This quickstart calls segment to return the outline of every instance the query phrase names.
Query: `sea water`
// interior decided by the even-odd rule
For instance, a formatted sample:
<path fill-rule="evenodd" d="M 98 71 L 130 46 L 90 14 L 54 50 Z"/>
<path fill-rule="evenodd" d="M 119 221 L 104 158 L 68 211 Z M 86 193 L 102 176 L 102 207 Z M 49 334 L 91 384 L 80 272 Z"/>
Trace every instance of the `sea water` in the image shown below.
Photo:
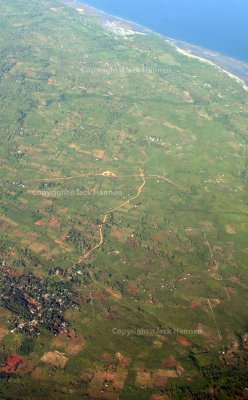
<path fill-rule="evenodd" d="M 248 0 L 84 0 L 80 1 L 120 17 L 131 20 L 168 37 L 204 47 L 241 60 L 248 62 Z"/>

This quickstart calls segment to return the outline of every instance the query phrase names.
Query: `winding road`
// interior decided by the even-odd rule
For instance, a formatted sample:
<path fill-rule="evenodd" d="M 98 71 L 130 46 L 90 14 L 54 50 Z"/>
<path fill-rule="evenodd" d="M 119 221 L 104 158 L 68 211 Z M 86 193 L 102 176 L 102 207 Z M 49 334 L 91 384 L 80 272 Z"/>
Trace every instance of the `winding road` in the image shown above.
<path fill-rule="evenodd" d="M 122 208 L 127 204 L 128 204 L 132 201 L 137 199 L 140 195 L 141 194 L 146 183 L 146 178 L 144 172 L 144 167 L 148 160 L 148 156 L 142 148 L 142 154 L 146 156 L 146 158 L 143 162 L 141 167 L 140 168 L 140 175 L 139 175 L 142 179 L 142 183 L 139 187 L 136 195 L 125 201 L 118 206 L 114 208 L 108 210 L 103 216 L 102 222 L 99 226 L 99 233 L 100 239 L 98 243 L 93 247 L 85 254 L 80 257 L 77 263 L 78 264 L 90 257 L 93 252 L 103 245 L 104 241 L 104 225 L 107 221 L 108 217 L 111 212 L 114 212 Z"/>

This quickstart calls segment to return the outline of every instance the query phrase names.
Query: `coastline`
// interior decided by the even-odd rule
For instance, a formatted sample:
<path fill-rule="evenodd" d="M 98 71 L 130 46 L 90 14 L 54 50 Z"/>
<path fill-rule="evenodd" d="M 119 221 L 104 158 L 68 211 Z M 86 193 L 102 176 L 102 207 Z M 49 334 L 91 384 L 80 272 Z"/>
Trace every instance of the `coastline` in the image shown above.
<path fill-rule="evenodd" d="M 218 68 L 221 71 L 227 74 L 229 77 L 234 79 L 243 86 L 244 90 L 248 91 L 248 86 L 246 86 L 245 81 L 244 82 L 241 78 L 227 70 L 221 67 L 220 66 L 209 59 L 201 57 L 183 49 L 172 43 L 173 42 L 169 39 L 167 39 L 167 42 L 171 44 L 176 48 L 178 52 L 188 57 L 196 59 L 202 62 L 208 63 L 208 64 Z"/>
<path fill-rule="evenodd" d="M 119 28 L 123 30 L 123 35 L 124 33 L 128 34 L 128 31 L 133 34 L 137 33 L 140 34 L 157 34 L 157 33 L 135 22 L 116 16 L 94 7 L 89 5 L 85 2 L 80 0 L 60 0 L 58 1 L 70 7 L 75 9 L 83 15 L 90 16 L 95 16 L 100 18 L 100 22 L 104 27 L 108 27 L 109 23 L 118 23 L 120 24 Z M 119 33 L 121 32 L 116 32 Z"/>
<path fill-rule="evenodd" d="M 248 91 L 248 64 L 238 60 L 222 55 L 219 53 L 211 51 L 212 50 L 202 48 L 198 46 L 175 40 L 170 38 L 166 38 L 167 42 L 171 44 L 176 48 L 178 52 L 188 57 L 197 59 L 198 60 L 209 64 L 217 68 L 228 75 L 229 77 L 234 79 L 243 86 L 244 90 Z M 233 63 L 233 69 L 239 68 L 240 70 L 244 69 L 244 72 L 239 74 L 233 72 L 230 67 L 229 69 L 224 65 L 229 63 Z M 219 62 L 216 62 L 216 58 L 219 59 Z"/>
<path fill-rule="evenodd" d="M 82 15 L 94 16 L 98 17 L 102 26 L 107 29 L 119 35 L 126 36 L 134 34 L 152 34 L 157 35 L 164 39 L 168 43 L 175 47 L 178 52 L 183 55 L 201 61 L 217 68 L 226 74 L 231 78 L 236 80 L 237 83 L 241 84 L 244 90 L 248 92 L 248 63 L 246 63 L 210 50 L 202 48 L 201 47 L 167 37 L 132 21 L 121 18 L 110 14 L 104 11 L 88 5 L 88 4 L 79 0 L 58 0 L 62 3 L 77 10 Z"/>

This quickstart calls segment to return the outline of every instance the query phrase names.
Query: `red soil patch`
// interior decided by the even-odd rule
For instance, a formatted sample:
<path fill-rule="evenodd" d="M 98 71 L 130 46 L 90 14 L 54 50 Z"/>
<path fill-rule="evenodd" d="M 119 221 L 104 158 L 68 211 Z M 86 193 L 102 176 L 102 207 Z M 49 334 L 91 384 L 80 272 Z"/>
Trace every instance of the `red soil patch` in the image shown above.
<path fill-rule="evenodd" d="M 41 166 L 39 169 L 39 172 L 42 173 L 47 173 L 48 171 L 48 166 L 44 165 L 45 166 Z"/>
<path fill-rule="evenodd" d="M 44 219 L 42 219 L 35 222 L 36 227 L 37 226 L 44 226 L 46 224 L 46 220 Z"/>
<path fill-rule="evenodd" d="M 105 292 L 99 292 L 95 293 L 92 295 L 94 300 L 99 301 L 104 301 L 108 299 L 109 299 L 110 295 Z"/>
<path fill-rule="evenodd" d="M 62 241 L 66 240 L 67 236 L 68 236 L 69 230 L 67 230 L 62 234 L 61 239 L 62 240 L 64 240 Z"/>
<path fill-rule="evenodd" d="M 23 233 L 18 229 L 15 229 L 13 232 L 15 236 L 23 238 L 21 237 L 23 237 Z"/>
<path fill-rule="evenodd" d="M 29 246 L 32 251 L 36 253 L 39 253 L 45 250 L 47 250 L 48 246 L 44 244 L 37 242 L 32 243 L 30 246 Z"/>
<path fill-rule="evenodd" d="M 130 284 L 128 284 L 126 288 L 127 291 L 132 294 L 135 295 L 139 294 L 139 291 L 136 289 L 138 288 L 136 288 Z"/>
<path fill-rule="evenodd" d="M 106 289 L 106 291 L 110 294 L 116 299 L 118 299 L 118 300 L 122 298 L 122 296 L 120 292 L 117 292 L 113 290 L 113 289 L 109 287 L 109 288 Z"/>
<path fill-rule="evenodd" d="M 115 355 L 115 357 L 118 361 L 122 367 L 128 367 L 130 365 L 131 361 L 131 359 L 130 358 L 126 358 L 122 353 L 118 352 Z"/>
<path fill-rule="evenodd" d="M 159 243 L 162 243 L 163 241 L 163 237 L 160 235 L 155 235 L 153 238 L 153 240 Z"/>
<path fill-rule="evenodd" d="M 108 311 L 115 312 L 119 311 L 119 307 L 115 305 L 110 305 L 108 309 Z"/>
<path fill-rule="evenodd" d="M 131 237 L 128 237 L 127 239 L 127 243 L 134 249 L 137 249 L 135 248 L 139 247 L 139 242 L 135 239 Z"/>
<path fill-rule="evenodd" d="M 154 382 L 154 386 L 158 388 L 164 388 L 162 387 L 166 386 L 167 382 L 167 378 L 163 377 L 159 377 L 159 376 L 155 378 Z"/>
<path fill-rule="evenodd" d="M 25 360 L 19 364 L 16 369 L 16 371 L 19 375 L 23 376 L 25 375 L 29 375 L 34 371 L 35 367 L 35 362 L 30 360 Z"/>
<path fill-rule="evenodd" d="M 92 379 L 94 375 L 93 373 L 83 373 L 80 377 L 81 380 L 85 382 L 89 382 L 87 383 L 91 382 Z"/>
<path fill-rule="evenodd" d="M 178 377 L 178 373 L 174 370 L 170 369 L 161 369 L 150 371 L 138 369 L 137 371 L 136 378 L 136 385 L 137 385 L 143 388 L 151 388 L 155 386 L 155 387 L 160 388 L 164 387 L 167 383 L 168 378 L 176 378 Z"/>
<path fill-rule="evenodd" d="M 52 216 L 49 221 L 49 226 L 55 227 L 59 227 L 60 225 L 60 223 L 58 219 L 54 216 Z"/>
<path fill-rule="evenodd" d="M 93 150 L 92 152 L 95 157 L 99 158 L 103 158 L 105 153 L 103 150 Z"/>
<path fill-rule="evenodd" d="M 40 168 L 40 164 L 32 162 L 31 164 L 30 162 L 30 166 L 34 169 L 39 169 Z"/>
<path fill-rule="evenodd" d="M 8 257 L 15 257 L 16 256 L 16 252 L 14 251 L 10 251 L 5 255 Z"/>
<path fill-rule="evenodd" d="M 109 361 L 113 358 L 112 357 L 108 352 L 107 354 L 106 352 L 101 355 L 101 360 L 104 361 Z"/>
<path fill-rule="evenodd" d="M 202 305 L 194 301 L 192 301 L 190 307 L 190 308 L 195 309 L 202 307 L 200 306 Z"/>
<path fill-rule="evenodd" d="M 67 120 L 64 124 L 64 128 L 66 129 L 70 129 L 74 127 L 74 124 L 69 120 Z"/>
<path fill-rule="evenodd" d="M 61 171 L 53 171 L 51 174 L 51 176 L 57 178 L 55 177 L 60 177 L 61 175 Z"/>
<path fill-rule="evenodd" d="M 16 354 L 11 355 L 6 361 L 4 366 L 0 368 L 0 371 L 8 373 L 15 373 L 16 370 L 19 365 L 24 362 L 24 357 L 21 356 Z"/>
<path fill-rule="evenodd" d="M 71 247 L 61 240 L 57 239 L 55 239 L 54 242 L 58 245 L 65 251 L 67 252 L 71 252 L 74 250 Z"/>
<path fill-rule="evenodd" d="M 121 229 L 112 229 L 111 232 L 111 237 L 113 237 L 115 238 L 122 243 L 125 243 L 128 237 L 132 232 L 132 230 L 128 228 L 125 228 Z"/>
<path fill-rule="evenodd" d="M 190 343 L 185 337 L 181 336 L 178 338 L 178 341 L 181 345 L 185 347 L 190 345 Z"/>
<path fill-rule="evenodd" d="M 37 148 L 29 148 L 27 151 L 28 154 L 31 155 L 33 154 L 41 151 L 41 149 Z"/>
<path fill-rule="evenodd" d="M 20 272 L 14 269 L 12 271 L 11 269 L 8 273 L 8 277 L 12 278 L 19 277 L 22 275 Z"/>
<path fill-rule="evenodd" d="M 37 238 L 39 235 L 35 232 L 30 232 L 28 233 L 29 237 L 33 238 Z"/>
<path fill-rule="evenodd" d="M 163 367 L 168 368 L 176 367 L 177 363 L 177 361 L 176 361 L 175 357 L 171 356 L 167 358 L 162 361 L 161 364 Z"/>
<path fill-rule="evenodd" d="M 124 386 L 127 375 L 127 370 L 120 370 L 115 372 L 109 371 L 96 371 L 93 376 L 91 380 L 89 388 L 89 392 L 90 398 L 107 399 L 119 399 L 119 395 Z"/>
<path fill-rule="evenodd" d="M 119 317 L 115 314 L 108 314 L 107 313 L 106 318 L 113 321 L 118 319 Z"/>
<path fill-rule="evenodd" d="M 55 85 L 56 84 L 56 80 L 50 77 L 49 79 L 48 77 L 48 81 L 47 81 L 49 85 Z"/>

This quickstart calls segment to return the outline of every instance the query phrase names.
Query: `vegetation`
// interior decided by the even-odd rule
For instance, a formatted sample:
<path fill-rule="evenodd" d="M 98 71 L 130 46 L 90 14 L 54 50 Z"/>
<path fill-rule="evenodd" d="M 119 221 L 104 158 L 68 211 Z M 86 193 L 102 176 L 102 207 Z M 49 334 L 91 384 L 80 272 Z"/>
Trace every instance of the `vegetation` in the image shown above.
<path fill-rule="evenodd" d="M 49 400 L 76 399 L 142 400 L 189 399 L 244 399 L 246 394 L 248 372 L 247 289 L 247 234 L 248 218 L 247 175 L 248 165 L 247 142 L 247 94 L 240 83 L 215 67 L 182 55 L 161 37 L 154 35 L 117 35 L 115 31 L 102 26 L 97 18 L 53 0 L 2 0 L 0 5 L 1 47 L 2 62 L 0 69 L 1 100 L 0 195 L 0 298 L 0 398 L 28 400 L 45 397 Z"/>

